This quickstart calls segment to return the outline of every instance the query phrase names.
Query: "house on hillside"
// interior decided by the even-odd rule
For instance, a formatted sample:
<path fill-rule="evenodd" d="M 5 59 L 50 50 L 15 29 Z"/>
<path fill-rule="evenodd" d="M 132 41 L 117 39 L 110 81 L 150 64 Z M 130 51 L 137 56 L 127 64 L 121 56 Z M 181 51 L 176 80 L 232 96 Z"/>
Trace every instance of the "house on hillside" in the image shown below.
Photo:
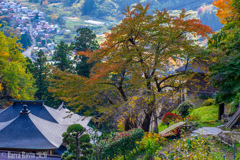
<path fill-rule="evenodd" d="M 208 78 L 207 77 L 208 71 L 209 73 L 208 67 L 209 69 L 209 64 L 201 62 L 197 62 L 195 61 L 192 63 L 188 64 L 188 66 L 185 65 L 175 70 L 177 73 L 182 72 L 188 71 L 192 72 L 193 76 L 191 80 L 186 80 L 188 81 L 184 82 L 186 84 L 186 88 L 180 92 L 185 96 L 182 97 L 183 101 L 186 97 L 187 96 L 196 96 L 198 97 L 204 95 L 208 96 L 212 96 L 218 89 L 212 86 Z"/>
<path fill-rule="evenodd" d="M 51 50 L 55 50 L 56 46 L 56 44 L 52 43 L 48 43 L 47 46 L 48 49 Z"/>

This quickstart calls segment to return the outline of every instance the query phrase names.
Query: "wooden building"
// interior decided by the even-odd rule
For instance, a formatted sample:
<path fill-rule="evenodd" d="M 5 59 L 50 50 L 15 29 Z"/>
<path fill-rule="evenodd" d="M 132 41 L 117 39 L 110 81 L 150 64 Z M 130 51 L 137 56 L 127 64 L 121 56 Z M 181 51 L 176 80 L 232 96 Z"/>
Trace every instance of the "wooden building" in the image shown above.
<path fill-rule="evenodd" d="M 0 150 L 3 150 L 19 152 L 30 152 L 34 153 L 43 152 L 47 152 L 48 155 L 52 155 L 62 147 L 65 145 L 62 142 L 62 135 L 67 129 L 69 125 L 74 124 L 80 124 L 87 129 L 91 128 L 86 125 L 90 122 L 91 117 L 86 117 L 75 114 L 69 111 L 63 103 L 58 109 L 55 109 L 44 105 L 44 101 L 19 101 L 15 100 L 12 105 L 5 109 L 0 112 Z"/>
<path fill-rule="evenodd" d="M 189 64 L 188 65 L 186 69 L 186 65 L 183 66 L 175 70 L 177 72 L 184 72 L 186 71 L 191 72 L 192 76 L 193 77 L 185 82 L 184 82 L 186 88 L 180 92 L 185 95 L 184 96 L 183 99 L 187 97 L 185 96 L 197 96 L 195 97 L 204 96 L 212 96 L 218 89 L 214 87 L 211 84 L 208 77 L 208 73 L 209 73 L 208 69 L 209 65 L 205 63 L 196 62 L 194 61 L 193 63 Z"/>

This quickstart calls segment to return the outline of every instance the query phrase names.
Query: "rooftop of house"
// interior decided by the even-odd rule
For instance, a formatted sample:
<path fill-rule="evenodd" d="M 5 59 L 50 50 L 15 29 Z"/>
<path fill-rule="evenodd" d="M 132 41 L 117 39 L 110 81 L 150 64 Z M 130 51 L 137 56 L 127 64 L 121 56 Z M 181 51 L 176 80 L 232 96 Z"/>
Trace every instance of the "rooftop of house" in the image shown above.
<path fill-rule="evenodd" d="M 209 64 L 202 62 L 198 62 L 194 61 L 194 62 L 187 64 L 189 65 L 184 65 L 175 70 L 177 72 L 184 72 L 186 69 L 186 71 L 190 71 L 198 73 L 207 73 L 208 71 Z"/>
<path fill-rule="evenodd" d="M 26 149 L 39 150 L 43 149 L 46 150 L 55 149 L 59 148 L 62 143 L 62 133 L 66 131 L 68 125 L 63 125 L 45 120 L 34 115 L 27 109 L 27 105 L 24 105 L 24 108 L 19 112 L 17 117 L 9 121 L 2 123 L 0 123 L 0 148 L 7 149 Z"/>
<path fill-rule="evenodd" d="M 52 108 L 45 105 L 43 101 L 24 101 L 14 100 L 12 105 L 5 109 L 0 112 L 0 149 L 12 149 L 16 150 L 20 149 L 29 150 L 49 150 L 56 149 L 60 147 L 62 143 L 62 135 L 67 129 L 69 125 L 74 124 L 81 124 L 84 128 L 91 129 L 87 125 L 91 119 L 90 117 L 81 116 L 72 112 L 63 104 L 57 109 Z"/>

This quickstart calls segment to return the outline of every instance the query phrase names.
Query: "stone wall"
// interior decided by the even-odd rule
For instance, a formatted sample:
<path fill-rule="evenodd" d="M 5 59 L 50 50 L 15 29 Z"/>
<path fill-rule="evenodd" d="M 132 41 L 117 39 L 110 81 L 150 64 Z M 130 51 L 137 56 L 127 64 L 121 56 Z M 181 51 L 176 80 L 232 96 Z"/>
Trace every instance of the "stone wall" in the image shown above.
<path fill-rule="evenodd" d="M 232 139 L 238 141 L 236 142 L 240 143 L 240 132 L 231 132 L 230 135 Z"/>
<path fill-rule="evenodd" d="M 223 135 L 224 134 L 228 136 L 233 140 L 238 142 L 239 144 L 240 142 L 240 132 L 228 131 L 223 131 Z"/>

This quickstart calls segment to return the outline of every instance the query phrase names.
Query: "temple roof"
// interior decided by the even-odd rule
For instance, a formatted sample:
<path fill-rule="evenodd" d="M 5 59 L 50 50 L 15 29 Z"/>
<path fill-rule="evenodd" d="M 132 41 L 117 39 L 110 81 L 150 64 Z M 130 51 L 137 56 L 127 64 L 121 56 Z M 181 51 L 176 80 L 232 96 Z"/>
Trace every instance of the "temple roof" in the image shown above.
<path fill-rule="evenodd" d="M 1 112 L 0 113 L 0 122 L 5 122 L 17 117 L 18 116 L 20 111 L 21 111 L 24 104 L 27 104 L 28 108 L 28 110 L 30 110 L 32 114 L 43 119 L 53 122 L 58 123 L 54 117 L 52 116 L 48 110 L 49 107 L 45 106 L 43 102 L 44 101 L 14 101 L 12 105 L 5 109 Z"/>
<path fill-rule="evenodd" d="M 0 113 L 0 149 L 15 149 L 38 150 L 42 150 L 55 149 L 59 148 L 62 143 L 62 135 L 67 129 L 69 125 L 74 124 L 80 124 L 88 129 L 91 128 L 86 125 L 90 122 L 91 117 L 82 116 L 75 114 L 67 109 L 66 107 L 60 106 L 58 110 L 44 105 L 44 101 L 14 101 L 12 105 L 5 109 Z"/>
<path fill-rule="evenodd" d="M 70 125 L 75 123 L 80 124 L 84 127 L 86 127 L 92 117 L 89 117 L 81 116 L 72 112 L 68 110 L 64 104 L 61 105 L 58 109 L 55 109 L 44 105 L 44 101 L 18 101 L 14 100 L 13 105 L 12 105 L 0 112 L 0 122 L 6 122 L 15 118 L 19 115 L 19 113 L 22 109 L 23 105 L 26 104 L 31 113 L 32 114 L 38 117 L 48 121 L 60 124 L 66 125 Z M 63 105 L 65 106 L 65 107 L 61 106 Z"/>
<path fill-rule="evenodd" d="M 209 64 L 203 62 L 199 62 L 195 61 L 193 62 L 188 64 L 188 66 L 184 65 L 175 70 L 177 72 L 184 72 L 186 69 L 187 66 L 187 71 L 190 71 L 198 73 L 208 73 L 208 70 Z"/>
<path fill-rule="evenodd" d="M 7 149 L 9 148 L 14 149 L 27 149 L 38 150 L 45 149 L 43 150 L 50 149 L 55 149 L 59 148 L 62 143 L 62 133 L 66 131 L 68 126 L 69 125 L 63 125 L 45 120 L 38 117 L 30 113 L 18 113 L 17 117 L 7 122 L 1 123 L 0 124 L 0 148 Z"/>

